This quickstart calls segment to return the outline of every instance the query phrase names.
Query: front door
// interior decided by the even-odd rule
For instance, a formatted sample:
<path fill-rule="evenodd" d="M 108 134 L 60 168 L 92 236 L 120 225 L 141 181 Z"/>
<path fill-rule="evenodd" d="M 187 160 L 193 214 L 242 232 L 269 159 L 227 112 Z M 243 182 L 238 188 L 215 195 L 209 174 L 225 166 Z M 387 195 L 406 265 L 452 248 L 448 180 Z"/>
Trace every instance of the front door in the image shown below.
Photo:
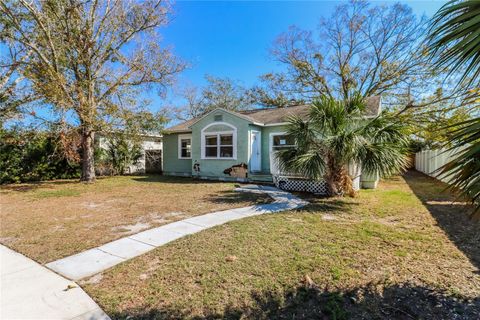
<path fill-rule="evenodd" d="M 261 171 L 261 133 L 258 131 L 252 131 L 251 134 L 251 146 L 250 151 L 251 149 L 250 166 L 250 171 Z"/>

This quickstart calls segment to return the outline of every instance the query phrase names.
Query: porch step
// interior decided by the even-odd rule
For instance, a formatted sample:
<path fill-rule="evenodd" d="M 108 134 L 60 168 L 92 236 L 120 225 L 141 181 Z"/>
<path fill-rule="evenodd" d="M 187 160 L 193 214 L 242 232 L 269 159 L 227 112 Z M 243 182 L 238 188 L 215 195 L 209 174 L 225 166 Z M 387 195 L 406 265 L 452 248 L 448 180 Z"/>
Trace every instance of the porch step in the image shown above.
<path fill-rule="evenodd" d="M 273 180 L 271 174 L 250 174 L 248 177 L 250 181 L 254 182 L 256 181 L 260 182 L 264 182 L 273 183 Z"/>

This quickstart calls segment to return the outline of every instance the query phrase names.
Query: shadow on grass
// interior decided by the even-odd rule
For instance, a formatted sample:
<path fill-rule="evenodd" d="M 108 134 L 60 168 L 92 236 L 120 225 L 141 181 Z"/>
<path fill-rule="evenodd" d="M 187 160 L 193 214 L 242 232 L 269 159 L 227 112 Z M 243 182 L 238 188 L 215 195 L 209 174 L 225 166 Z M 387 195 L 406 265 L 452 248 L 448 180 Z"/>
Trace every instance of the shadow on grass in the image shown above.
<path fill-rule="evenodd" d="M 348 213 L 352 211 L 354 207 L 358 206 L 359 204 L 355 202 L 348 202 L 344 200 L 338 199 L 330 199 L 328 200 L 321 200 L 313 202 L 310 202 L 310 204 L 299 210 L 306 212 L 321 212 L 333 214 L 338 213 L 336 214 L 341 214 Z"/>
<path fill-rule="evenodd" d="M 17 184 L 11 184 L 1 185 L 0 188 L 3 191 L 26 192 L 33 191 L 42 188 L 46 189 L 53 188 L 56 186 L 60 186 L 78 183 L 78 184 L 82 183 L 78 180 L 71 179 L 73 180 L 62 180 L 46 181 L 32 182 Z"/>
<path fill-rule="evenodd" d="M 241 192 L 237 192 L 233 190 L 226 190 L 224 191 L 216 192 L 207 197 L 205 200 L 217 204 L 234 204 L 240 202 L 249 201 L 253 202 L 258 205 L 272 203 L 274 199 L 265 194 L 257 193 Z"/>
<path fill-rule="evenodd" d="M 335 197 L 321 196 L 315 195 L 311 193 L 295 193 L 298 197 L 309 202 L 309 205 L 297 210 L 304 212 L 318 213 L 341 214 L 348 213 L 352 211 L 353 209 L 359 205 L 359 201 L 355 201 L 355 198 L 343 197 Z"/>
<path fill-rule="evenodd" d="M 454 202 L 457 198 L 457 196 L 446 190 L 446 184 L 423 174 L 417 171 L 408 171 L 403 177 L 411 189 L 429 211 L 439 225 L 445 232 L 453 243 L 466 255 L 474 266 L 480 269 L 480 223 L 472 221 L 469 217 L 472 207 L 466 203 L 458 202 Z"/>
<path fill-rule="evenodd" d="M 139 182 L 156 182 L 177 183 L 181 184 L 210 183 L 224 183 L 229 181 L 207 180 L 199 179 L 191 177 L 175 176 L 167 176 L 156 174 L 151 174 L 143 176 L 137 176 L 132 179 Z"/>
<path fill-rule="evenodd" d="M 252 303 L 247 306 L 242 307 L 227 305 L 222 313 L 206 309 L 202 311 L 203 316 L 195 316 L 184 310 L 179 310 L 169 307 L 163 309 L 149 308 L 132 309 L 110 315 L 112 319 L 247 319 L 333 319 L 337 320 L 352 319 L 476 319 L 480 313 L 480 298 L 468 300 L 426 287 L 413 285 L 408 284 L 385 286 L 381 284 L 373 284 L 344 291 L 336 290 L 320 289 L 313 285 L 308 287 L 303 285 L 288 291 L 282 294 L 269 291 L 263 292 L 255 292 L 251 294 Z"/>

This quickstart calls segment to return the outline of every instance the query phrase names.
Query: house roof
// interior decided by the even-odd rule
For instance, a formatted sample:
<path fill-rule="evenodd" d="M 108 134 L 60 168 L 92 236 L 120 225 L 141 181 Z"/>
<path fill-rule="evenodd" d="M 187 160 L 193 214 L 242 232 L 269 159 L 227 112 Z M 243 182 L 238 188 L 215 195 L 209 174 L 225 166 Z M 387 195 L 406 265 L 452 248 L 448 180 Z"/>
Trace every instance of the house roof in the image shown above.
<path fill-rule="evenodd" d="M 263 126 L 269 126 L 288 122 L 288 117 L 295 115 L 306 119 L 309 113 L 310 105 L 299 105 L 295 106 L 282 108 L 276 108 L 256 109 L 240 111 L 228 111 L 228 112 L 250 121 L 253 123 Z M 376 117 L 380 112 L 381 96 L 373 96 L 366 99 L 366 109 L 364 113 L 366 117 Z M 167 132 L 189 132 L 191 131 L 190 127 L 206 115 L 192 119 L 166 129 Z M 208 113 L 209 114 L 216 110 Z"/>

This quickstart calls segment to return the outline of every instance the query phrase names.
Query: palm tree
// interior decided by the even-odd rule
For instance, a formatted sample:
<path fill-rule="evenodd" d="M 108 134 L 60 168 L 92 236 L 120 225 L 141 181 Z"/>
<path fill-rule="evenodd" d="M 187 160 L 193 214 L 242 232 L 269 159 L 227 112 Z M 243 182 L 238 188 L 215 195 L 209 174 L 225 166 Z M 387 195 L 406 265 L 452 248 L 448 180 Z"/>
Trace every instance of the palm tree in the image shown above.
<path fill-rule="evenodd" d="M 480 220 L 480 122 L 478 118 L 465 121 L 456 125 L 459 126 L 453 133 L 451 144 L 455 147 L 449 148 L 452 149 L 464 148 L 456 157 L 440 169 L 440 173 L 445 176 L 451 176 L 450 186 L 458 190 L 471 199 L 473 203 L 477 203 L 476 209 L 471 216 L 475 220 Z"/>
<path fill-rule="evenodd" d="M 462 79 L 460 80 L 475 84 L 477 88 L 480 83 L 480 1 L 476 0 L 461 1 L 455 0 L 449 2 L 440 8 L 433 18 L 429 36 L 430 41 L 429 46 L 433 57 L 438 58 L 437 62 L 437 66 L 443 68 L 449 67 L 451 73 L 465 68 Z"/>
<path fill-rule="evenodd" d="M 405 126 L 384 115 L 368 120 L 362 116 L 365 106 L 363 99 L 358 93 L 345 102 L 324 96 L 313 102 L 307 122 L 296 116 L 290 118 L 286 133 L 295 139 L 296 148 L 280 150 L 277 154 L 282 170 L 299 174 L 313 179 L 326 181 L 330 195 L 340 195 L 353 192 L 352 181 L 348 171 L 349 165 L 360 164 L 364 172 L 383 176 L 394 174 L 406 167 L 406 160 L 408 139 L 405 133 Z"/>
<path fill-rule="evenodd" d="M 472 86 L 474 94 L 480 87 L 480 1 L 476 0 L 468 1 L 451 1 L 444 5 L 434 16 L 430 36 L 430 46 L 432 54 L 437 59 L 437 64 L 440 68 L 450 67 L 452 71 L 465 69 L 461 80 Z M 480 219 L 480 117 L 477 113 L 475 118 L 460 124 L 460 128 L 453 131 L 451 142 L 454 148 L 465 147 L 458 157 L 443 167 L 441 172 L 446 175 L 450 174 L 453 178 L 451 186 L 459 189 L 472 199 L 473 203 L 477 202 L 476 210 L 473 214 L 474 219 Z M 474 103 L 480 103 L 477 99 Z"/>

